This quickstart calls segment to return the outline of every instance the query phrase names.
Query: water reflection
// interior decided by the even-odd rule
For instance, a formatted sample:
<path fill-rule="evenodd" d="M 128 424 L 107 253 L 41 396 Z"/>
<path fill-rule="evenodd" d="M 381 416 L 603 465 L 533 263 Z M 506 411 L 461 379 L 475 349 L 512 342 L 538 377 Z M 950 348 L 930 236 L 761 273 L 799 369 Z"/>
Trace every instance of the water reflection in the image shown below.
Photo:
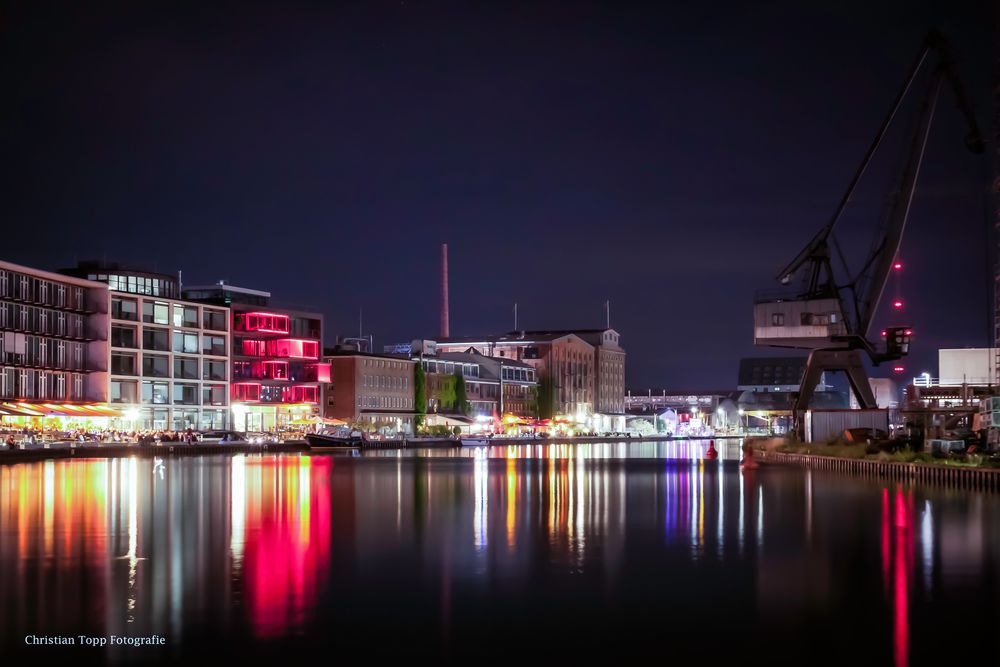
<path fill-rule="evenodd" d="M 487 644 L 494 634 L 527 639 L 538 624 L 576 633 L 580 655 L 589 655 L 588 637 L 608 636 L 609 628 L 652 650 L 666 627 L 677 646 L 696 645 L 697 628 L 717 621 L 722 610 L 746 622 L 732 629 L 734 640 L 763 641 L 771 631 L 787 650 L 815 624 L 864 615 L 859 637 L 871 661 L 907 665 L 913 655 L 934 651 L 934 614 L 957 609 L 996 621 L 997 580 L 982 578 L 1000 565 L 999 500 L 992 496 L 893 486 L 791 468 L 741 471 L 733 460 L 705 461 L 699 456 L 668 457 L 644 443 L 627 443 L 624 453 L 614 445 L 465 448 L 449 457 L 388 453 L 358 458 L 272 456 L 56 461 L 0 467 L 0 641 L 7 652 L 27 634 L 158 634 L 170 637 L 169 656 L 190 655 L 210 637 L 240 655 L 278 644 L 288 650 L 336 643 L 340 650 L 406 651 L 408 647 L 445 655 Z M 135 654 L 108 648 L 111 661 L 128 661 Z M 390 626 L 398 641 L 385 643 L 381 628 Z"/>
<path fill-rule="evenodd" d="M 589 460 L 596 459 L 645 459 L 654 458 L 676 460 L 703 460 L 710 443 L 709 439 L 668 441 L 626 441 L 607 443 L 586 443 L 578 444 L 541 441 L 536 444 L 497 444 L 476 446 L 423 448 L 415 447 L 402 450 L 365 450 L 360 454 L 364 457 L 415 458 L 451 458 L 560 459 L 568 458 Z M 720 460 L 740 460 L 742 456 L 742 439 L 728 438 L 714 440 Z"/>

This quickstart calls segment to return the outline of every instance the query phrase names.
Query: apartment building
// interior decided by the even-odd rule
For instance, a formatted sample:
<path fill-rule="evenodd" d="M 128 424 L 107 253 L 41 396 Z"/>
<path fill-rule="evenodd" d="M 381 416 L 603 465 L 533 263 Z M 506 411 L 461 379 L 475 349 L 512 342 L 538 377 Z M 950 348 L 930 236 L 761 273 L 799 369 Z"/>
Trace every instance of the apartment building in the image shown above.
<path fill-rule="evenodd" d="M 81 406 L 106 403 L 108 394 L 108 360 L 106 350 L 108 334 L 108 288 L 104 284 L 0 261 L 0 402 L 0 416 L 106 416 L 111 413 Z"/>

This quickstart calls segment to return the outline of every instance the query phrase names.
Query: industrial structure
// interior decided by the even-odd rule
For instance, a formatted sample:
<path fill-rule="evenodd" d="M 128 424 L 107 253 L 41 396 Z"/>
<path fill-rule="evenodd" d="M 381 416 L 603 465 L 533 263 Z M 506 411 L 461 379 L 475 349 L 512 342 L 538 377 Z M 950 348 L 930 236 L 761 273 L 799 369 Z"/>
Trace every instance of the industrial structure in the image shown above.
<path fill-rule="evenodd" d="M 803 250 L 776 276 L 784 287 L 779 293 L 758 293 L 754 308 L 754 342 L 758 345 L 811 350 L 794 406 L 800 425 L 824 371 L 844 371 L 862 410 L 878 407 L 867 378 L 862 353 L 876 366 L 901 359 L 908 353 L 912 330 L 904 324 L 884 328 L 881 343 L 871 341 L 871 328 L 891 271 L 903 268 L 898 256 L 941 87 L 948 83 L 969 129 L 965 144 L 972 153 L 983 153 L 984 145 L 970 104 L 959 81 L 945 41 L 938 32 L 929 33 L 918 56 L 829 221 L 813 237 Z M 922 81 L 923 91 L 917 121 L 907 143 L 905 158 L 884 224 L 878 228 L 870 250 L 852 271 L 834 232 L 854 192 L 883 142 L 905 99 Z M 921 78 L 934 54 L 939 62 Z M 903 311 L 903 300 L 893 301 L 894 313 Z M 902 365 L 893 368 L 902 373 Z"/>

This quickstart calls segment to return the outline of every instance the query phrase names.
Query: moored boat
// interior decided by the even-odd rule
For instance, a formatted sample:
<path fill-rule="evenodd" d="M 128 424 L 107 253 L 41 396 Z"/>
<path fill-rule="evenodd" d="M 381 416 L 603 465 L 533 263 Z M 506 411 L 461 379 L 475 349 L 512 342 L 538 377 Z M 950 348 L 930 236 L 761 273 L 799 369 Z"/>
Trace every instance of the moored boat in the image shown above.
<path fill-rule="evenodd" d="M 337 428 L 333 429 L 325 429 L 319 432 L 306 434 L 305 438 L 309 445 L 315 447 L 358 447 L 364 442 L 364 436 L 363 432 L 346 428 Z"/>

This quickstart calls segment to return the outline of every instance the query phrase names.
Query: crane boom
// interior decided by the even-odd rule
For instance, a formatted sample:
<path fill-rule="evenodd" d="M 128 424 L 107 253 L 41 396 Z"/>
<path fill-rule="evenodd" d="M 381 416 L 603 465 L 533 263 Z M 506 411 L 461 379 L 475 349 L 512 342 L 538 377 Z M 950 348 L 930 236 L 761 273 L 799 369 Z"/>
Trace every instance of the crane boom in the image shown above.
<path fill-rule="evenodd" d="M 958 78 L 949 48 L 940 32 L 931 31 L 926 37 L 910 70 L 832 215 L 797 256 L 776 277 L 787 286 L 799 270 L 803 272 L 803 288 L 793 295 L 758 296 L 754 305 L 755 344 L 812 349 L 795 404 L 797 414 L 808 407 L 818 379 L 827 370 L 845 370 L 862 407 L 874 408 L 875 402 L 860 355 L 863 350 L 874 364 L 901 358 L 908 353 L 910 331 L 905 327 L 888 327 L 885 348 L 877 350 L 868 335 L 903 238 L 941 88 L 946 79 L 969 129 L 964 142 L 970 151 L 981 154 L 985 148 L 972 107 Z M 837 281 L 831 260 L 831 245 L 840 253 L 834 234 L 836 226 L 910 92 L 915 86 L 933 53 L 939 60 L 927 77 L 915 128 L 906 145 L 905 161 L 894 192 L 884 227 L 876 234 L 875 242 L 856 273 L 849 272 L 844 256 L 839 254 L 846 280 Z"/>

